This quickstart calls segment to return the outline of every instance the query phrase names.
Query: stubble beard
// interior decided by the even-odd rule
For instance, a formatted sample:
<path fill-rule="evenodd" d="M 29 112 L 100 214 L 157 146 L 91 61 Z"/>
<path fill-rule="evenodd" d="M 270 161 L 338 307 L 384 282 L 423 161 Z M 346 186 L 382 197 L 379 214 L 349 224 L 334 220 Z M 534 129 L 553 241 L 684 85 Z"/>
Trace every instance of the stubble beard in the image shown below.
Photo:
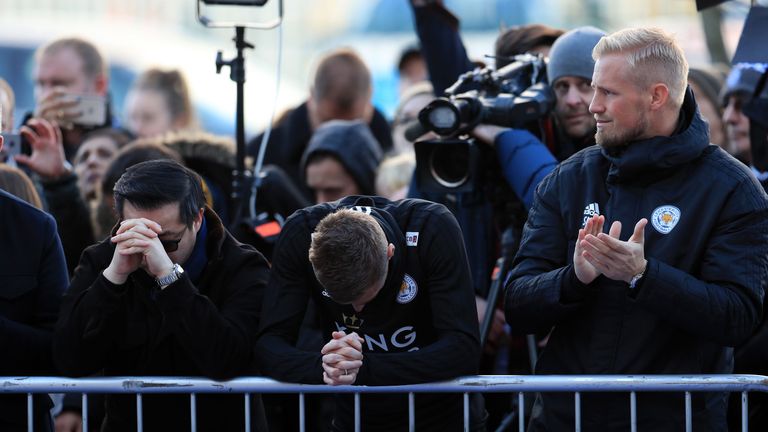
<path fill-rule="evenodd" d="M 648 122 L 646 117 L 644 114 L 635 124 L 635 126 L 630 129 L 625 129 L 617 133 L 611 133 L 598 128 L 595 136 L 595 140 L 597 144 L 604 148 L 610 148 L 623 146 L 643 136 L 648 128 Z"/>

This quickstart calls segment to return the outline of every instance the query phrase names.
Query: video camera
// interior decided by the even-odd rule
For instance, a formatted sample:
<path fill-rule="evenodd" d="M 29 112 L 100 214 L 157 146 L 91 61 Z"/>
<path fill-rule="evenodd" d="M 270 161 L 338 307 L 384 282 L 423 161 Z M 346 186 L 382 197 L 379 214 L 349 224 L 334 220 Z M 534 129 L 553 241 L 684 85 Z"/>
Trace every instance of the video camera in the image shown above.
<path fill-rule="evenodd" d="M 474 190 L 482 180 L 479 175 L 484 171 L 494 152 L 486 146 L 480 146 L 465 136 L 480 123 L 521 128 L 547 115 L 555 104 L 555 97 L 546 81 L 546 60 L 542 55 L 524 54 L 515 57 L 513 62 L 497 71 L 487 68 L 465 73 L 450 87 L 445 91 L 446 96 L 435 99 L 419 112 L 418 137 L 430 130 L 441 137 L 435 140 L 419 141 L 415 143 L 416 161 L 416 175 L 421 189 L 425 192 L 451 192 L 456 193 Z"/>

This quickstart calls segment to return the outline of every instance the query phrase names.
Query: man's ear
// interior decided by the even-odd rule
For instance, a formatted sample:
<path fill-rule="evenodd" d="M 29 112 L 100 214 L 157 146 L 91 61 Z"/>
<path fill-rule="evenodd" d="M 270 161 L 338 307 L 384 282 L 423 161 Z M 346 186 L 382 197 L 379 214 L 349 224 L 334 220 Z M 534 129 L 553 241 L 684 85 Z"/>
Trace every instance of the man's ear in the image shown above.
<path fill-rule="evenodd" d="M 202 226 L 202 222 L 204 215 L 204 208 L 200 208 L 194 220 L 193 221 L 193 229 L 196 234 Z"/>
<path fill-rule="evenodd" d="M 669 89 L 666 84 L 660 83 L 656 83 L 651 86 L 650 93 L 651 99 L 650 106 L 651 110 L 658 110 L 664 107 L 667 103 L 669 99 Z"/>
<path fill-rule="evenodd" d="M 4 136 L 0 135 L 0 151 L 2 151 L 3 145 L 3 137 Z"/>
<path fill-rule="evenodd" d="M 389 243 L 387 247 L 387 258 L 388 260 L 392 258 L 394 255 L 395 248 L 394 244 L 390 243 Z"/>

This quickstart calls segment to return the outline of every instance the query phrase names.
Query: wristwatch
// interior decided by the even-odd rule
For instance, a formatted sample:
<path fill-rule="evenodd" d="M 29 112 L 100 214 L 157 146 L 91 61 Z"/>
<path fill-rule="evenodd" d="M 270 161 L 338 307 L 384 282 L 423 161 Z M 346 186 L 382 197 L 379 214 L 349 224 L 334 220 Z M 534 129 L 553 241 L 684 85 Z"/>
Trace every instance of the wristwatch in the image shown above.
<path fill-rule="evenodd" d="M 641 272 L 633 276 L 629 282 L 629 288 L 633 290 L 644 275 L 645 270 L 644 268 Z"/>
<path fill-rule="evenodd" d="M 168 274 L 162 277 L 156 278 L 156 282 L 160 287 L 162 289 L 176 281 L 181 278 L 181 276 L 184 272 L 183 268 L 177 263 L 175 263 L 172 268 L 172 271 Z"/>

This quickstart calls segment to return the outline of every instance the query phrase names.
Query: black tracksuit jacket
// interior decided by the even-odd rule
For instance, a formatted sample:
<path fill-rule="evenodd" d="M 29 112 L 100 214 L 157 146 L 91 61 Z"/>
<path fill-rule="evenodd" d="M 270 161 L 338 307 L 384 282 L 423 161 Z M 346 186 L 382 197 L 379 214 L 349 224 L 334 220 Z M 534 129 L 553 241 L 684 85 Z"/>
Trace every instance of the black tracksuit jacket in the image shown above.
<path fill-rule="evenodd" d="M 322 385 L 321 353 L 301 351 L 293 347 L 309 300 L 317 303 L 324 340 L 330 340 L 332 331 L 356 332 L 364 338 L 363 349 L 364 358 L 355 385 L 381 386 L 434 382 L 477 373 L 480 349 L 473 291 L 462 237 L 455 219 L 444 206 L 420 200 L 389 201 L 385 199 L 353 196 L 331 203 L 320 204 L 297 212 L 286 222 L 275 250 L 271 278 L 265 298 L 262 327 L 256 350 L 261 368 L 268 375 L 284 381 Z M 322 217 L 341 208 L 356 207 L 361 211 L 370 212 L 383 228 L 389 242 L 396 246 L 390 262 L 386 282 L 380 293 L 357 314 L 351 305 L 340 305 L 322 294 L 323 288 L 316 279 L 308 255 L 311 234 Z M 416 430 L 460 430 L 463 423 L 460 395 L 416 395 Z M 371 431 L 407 430 L 407 396 L 362 395 L 362 430 Z M 334 420 L 335 427 L 341 430 L 352 430 L 354 422 L 352 396 L 338 398 Z"/>

